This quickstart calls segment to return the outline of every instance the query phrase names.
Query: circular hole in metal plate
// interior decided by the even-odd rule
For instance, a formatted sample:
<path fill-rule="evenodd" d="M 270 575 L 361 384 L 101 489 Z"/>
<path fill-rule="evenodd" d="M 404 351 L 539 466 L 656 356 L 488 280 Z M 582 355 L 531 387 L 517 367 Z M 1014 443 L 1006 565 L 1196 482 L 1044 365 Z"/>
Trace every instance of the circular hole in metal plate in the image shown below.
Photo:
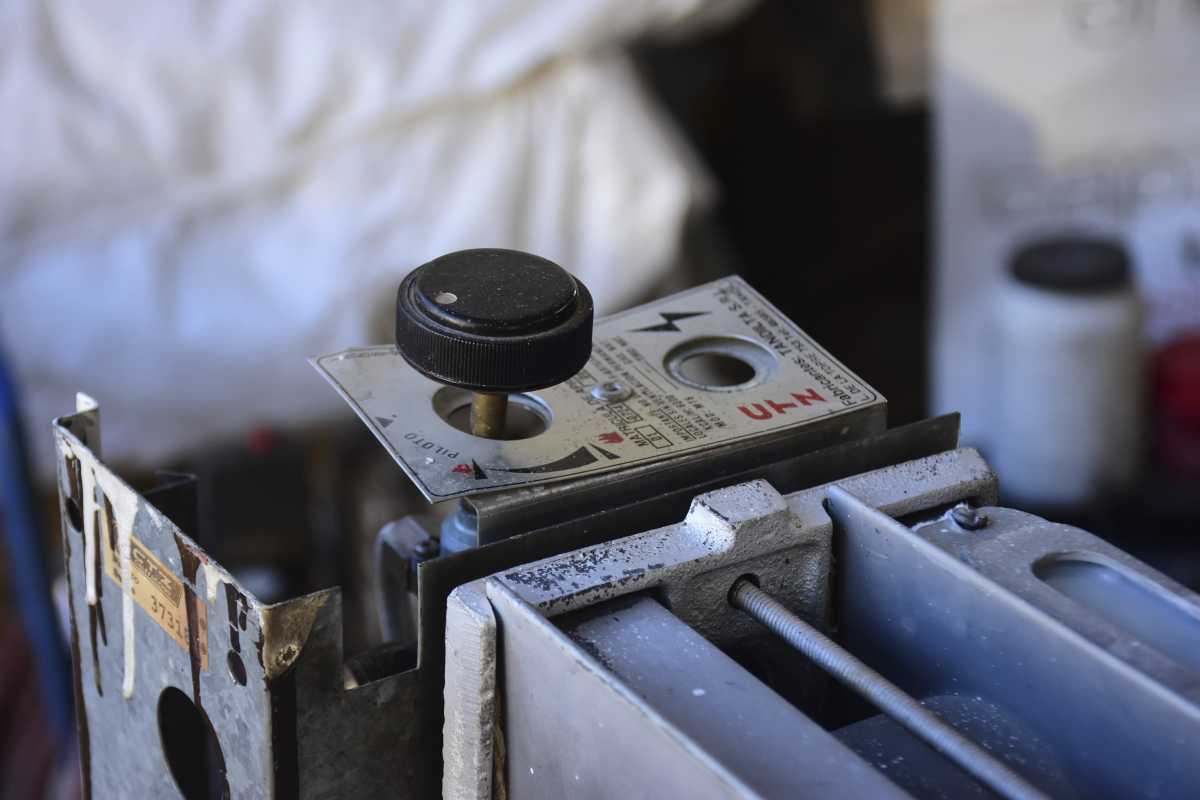
<path fill-rule="evenodd" d="M 529 394 L 511 394 L 509 400 L 503 440 L 518 440 L 531 438 L 542 434 L 549 428 L 553 418 L 551 410 L 539 399 Z M 470 418 L 471 392 L 457 387 L 442 387 L 435 392 L 432 399 L 435 412 L 452 427 L 470 435 Z"/>
<path fill-rule="evenodd" d="M 684 342 L 669 351 L 664 360 L 664 365 L 669 375 L 682 384 L 707 391 L 739 391 L 764 383 L 777 368 L 776 356 L 756 341 L 734 337 L 702 337 Z"/>
<path fill-rule="evenodd" d="M 210 721 L 184 692 L 174 687 L 168 687 L 160 694 L 157 710 L 161 747 L 171 774 L 185 800 L 205 800 L 212 797 L 228 796 L 225 763 L 218 739 Z"/>

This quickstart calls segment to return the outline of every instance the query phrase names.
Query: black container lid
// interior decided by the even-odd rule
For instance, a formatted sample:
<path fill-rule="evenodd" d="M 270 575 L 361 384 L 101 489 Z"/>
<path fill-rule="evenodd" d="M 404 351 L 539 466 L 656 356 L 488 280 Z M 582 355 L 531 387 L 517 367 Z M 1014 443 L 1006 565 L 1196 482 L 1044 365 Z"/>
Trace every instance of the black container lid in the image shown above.
<path fill-rule="evenodd" d="M 1130 258 L 1124 245 L 1117 240 L 1091 236 L 1062 236 L 1037 240 L 1022 246 L 1015 251 L 1010 263 L 1010 271 L 1015 280 L 1030 287 L 1064 293 L 1087 294 L 1116 291 L 1129 285 L 1131 277 Z"/>
<path fill-rule="evenodd" d="M 592 298 L 584 285 L 557 264 L 537 256 L 513 250 L 477 249 L 449 253 L 415 269 L 402 281 L 397 296 L 396 341 L 399 352 L 419 372 L 439 382 L 479 391 L 518 392 L 561 383 L 583 368 L 590 356 L 593 314 Z"/>

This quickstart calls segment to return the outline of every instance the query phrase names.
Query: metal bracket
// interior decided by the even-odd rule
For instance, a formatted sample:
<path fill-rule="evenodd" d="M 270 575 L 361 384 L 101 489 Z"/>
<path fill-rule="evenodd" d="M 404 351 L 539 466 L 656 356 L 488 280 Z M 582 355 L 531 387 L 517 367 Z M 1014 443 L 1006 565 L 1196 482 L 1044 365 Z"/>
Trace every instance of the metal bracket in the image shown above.
<path fill-rule="evenodd" d="M 824 485 L 784 497 L 762 480 L 697 496 L 684 522 L 593 546 L 505 571 L 455 590 L 448 601 L 446 632 L 447 653 L 444 742 L 444 796 L 489 798 L 495 719 L 488 717 L 498 698 L 495 634 L 495 625 L 482 599 L 492 600 L 497 592 L 508 592 L 549 618 L 637 592 L 652 591 L 675 615 L 713 643 L 727 648 L 760 633 L 753 622 L 728 606 L 727 592 L 739 575 L 752 574 L 791 609 L 820 627 L 828 622 L 832 523 L 823 505 L 827 489 Z M 838 481 L 841 485 L 885 513 L 900 516 L 940 507 L 965 499 L 995 500 L 996 478 L 974 450 L 963 449 L 900 464 Z M 502 615 L 493 601 L 491 614 Z"/>
<path fill-rule="evenodd" d="M 411 757 L 403 742 L 431 726 L 420 716 L 395 713 L 406 702 L 417 708 L 415 672 L 397 675 L 350 690 L 342 686 L 341 607 L 339 590 L 322 591 L 274 605 L 263 605 L 194 543 L 176 524 L 101 462 L 98 451 L 99 411 L 85 399 L 76 414 L 56 420 L 55 431 L 83 781 L 85 798 L 176 797 L 182 786 L 205 795 L 246 798 L 330 797 L 347 792 L 376 796 L 412 779 Z"/>

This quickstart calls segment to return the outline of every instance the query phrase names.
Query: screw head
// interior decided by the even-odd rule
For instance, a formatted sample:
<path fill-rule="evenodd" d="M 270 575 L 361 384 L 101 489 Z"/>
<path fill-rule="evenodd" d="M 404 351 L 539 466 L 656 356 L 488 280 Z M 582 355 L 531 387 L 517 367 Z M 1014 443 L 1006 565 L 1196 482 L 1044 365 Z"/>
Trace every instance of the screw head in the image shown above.
<path fill-rule="evenodd" d="M 439 542 L 431 537 L 417 542 L 413 550 L 414 555 L 418 561 L 425 561 L 438 555 L 440 550 Z"/>
<path fill-rule="evenodd" d="M 954 506 L 951 512 L 951 517 L 958 526 L 966 530 L 977 530 L 985 527 L 988 523 L 988 516 L 964 502 L 961 502 Z"/>
<path fill-rule="evenodd" d="M 596 399 L 606 403 L 614 403 L 623 401 L 629 398 L 633 394 L 632 390 L 623 384 L 615 381 L 608 381 L 595 386 L 590 390 L 590 394 Z"/>

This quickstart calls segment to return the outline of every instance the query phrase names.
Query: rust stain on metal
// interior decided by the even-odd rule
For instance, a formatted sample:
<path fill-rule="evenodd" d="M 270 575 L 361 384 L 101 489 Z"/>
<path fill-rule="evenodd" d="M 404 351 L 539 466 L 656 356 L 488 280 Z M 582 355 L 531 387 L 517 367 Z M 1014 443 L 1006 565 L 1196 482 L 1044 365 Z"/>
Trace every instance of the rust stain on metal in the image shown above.
<path fill-rule="evenodd" d="M 331 596 L 331 591 L 321 591 L 261 609 L 261 624 L 262 636 L 258 650 L 260 662 L 268 679 L 277 678 L 289 670 L 306 643 L 317 616 Z"/>
<path fill-rule="evenodd" d="M 184 586 L 185 591 L 188 638 L 188 650 L 190 659 L 194 701 L 198 708 L 202 706 L 200 683 L 200 675 L 203 659 L 199 635 L 199 625 L 198 620 L 200 604 L 194 590 L 196 575 L 203 558 L 180 534 L 175 533 L 174 537 L 180 559 L 181 569 L 187 581 Z"/>
<path fill-rule="evenodd" d="M 103 696 L 102 678 L 97 641 L 97 632 L 99 631 L 103 645 L 107 647 L 107 630 L 103 607 L 103 581 L 96 581 L 96 603 L 88 605 L 89 617 L 89 633 L 95 686 L 98 695 Z M 100 548 L 96 548 L 94 552 L 94 569 L 100 571 L 101 557 Z M 98 511 L 94 513 L 93 526 L 98 525 L 100 517 Z"/>

